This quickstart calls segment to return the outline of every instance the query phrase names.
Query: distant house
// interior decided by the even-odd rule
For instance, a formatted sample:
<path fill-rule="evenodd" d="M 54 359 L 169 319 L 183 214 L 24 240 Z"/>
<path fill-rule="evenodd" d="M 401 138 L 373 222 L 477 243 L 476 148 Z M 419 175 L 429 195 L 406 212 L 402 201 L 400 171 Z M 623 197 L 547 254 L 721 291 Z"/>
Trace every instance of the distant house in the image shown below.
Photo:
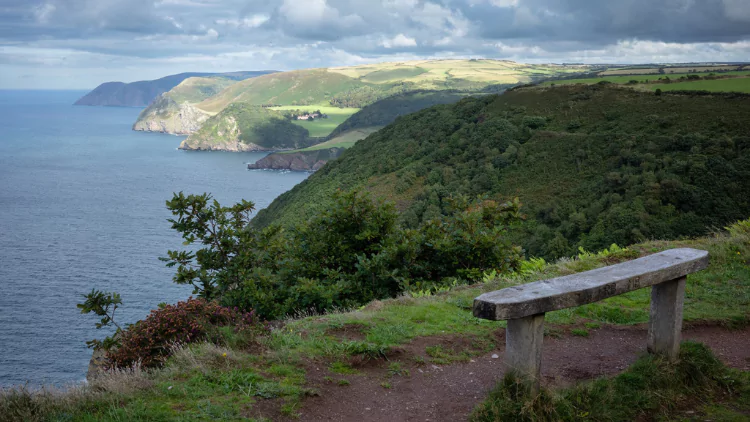
<path fill-rule="evenodd" d="M 313 120 L 319 118 L 327 118 L 328 116 L 324 114 L 323 115 L 320 111 L 317 111 L 313 112 L 306 112 L 303 114 L 296 115 L 296 120 Z"/>

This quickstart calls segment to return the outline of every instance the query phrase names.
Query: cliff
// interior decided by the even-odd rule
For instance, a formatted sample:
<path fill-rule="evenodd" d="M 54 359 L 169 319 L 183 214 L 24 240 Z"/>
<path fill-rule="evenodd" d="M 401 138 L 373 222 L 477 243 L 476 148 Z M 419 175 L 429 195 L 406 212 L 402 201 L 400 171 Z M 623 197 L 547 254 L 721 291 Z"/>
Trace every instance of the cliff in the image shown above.
<path fill-rule="evenodd" d="M 75 102 L 74 105 L 103 106 L 146 107 L 160 95 L 170 90 L 189 78 L 194 77 L 219 76 L 237 81 L 239 81 L 274 72 L 275 71 L 245 71 L 219 74 L 213 73 L 183 73 L 175 75 L 171 75 L 155 80 L 128 83 L 118 82 L 105 82 Z"/>
<path fill-rule="evenodd" d="M 305 171 L 316 171 L 328 162 L 340 156 L 346 148 L 330 148 L 308 151 L 288 152 L 272 153 L 253 164 L 248 164 L 248 169 L 271 169 L 282 170 Z"/>
<path fill-rule="evenodd" d="M 180 149 L 189 150 L 216 150 L 237 152 L 248 151 L 271 151 L 297 149 L 309 146 L 315 141 L 309 137 L 307 129 L 294 124 L 277 112 L 259 106 L 255 106 L 243 103 L 236 103 L 229 106 L 221 112 L 205 120 L 202 126 L 181 143 Z"/>
<path fill-rule="evenodd" d="M 133 126 L 133 130 L 138 131 L 142 131 L 159 132 L 182 135 L 192 134 L 198 130 L 205 121 L 209 119 L 210 115 L 187 102 L 180 104 L 176 102 L 167 94 L 162 94 L 154 103 L 142 112 Z"/>

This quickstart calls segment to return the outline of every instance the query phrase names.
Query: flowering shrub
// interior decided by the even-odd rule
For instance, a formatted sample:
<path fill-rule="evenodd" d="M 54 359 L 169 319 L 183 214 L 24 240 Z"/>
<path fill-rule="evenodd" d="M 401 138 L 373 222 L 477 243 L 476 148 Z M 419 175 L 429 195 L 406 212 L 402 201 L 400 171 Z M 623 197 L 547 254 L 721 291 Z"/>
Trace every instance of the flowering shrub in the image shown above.
<path fill-rule="evenodd" d="M 161 365 L 168 357 L 171 347 L 175 344 L 184 344 L 202 341 L 221 342 L 226 331 L 223 327 L 228 327 L 236 334 L 251 341 L 254 337 L 266 329 L 253 312 L 244 312 L 234 308 L 228 308 L 207 300 L 190 298 L 186 301 L 152 310 L 148 317 L 130 326 L 119 334 L 119 346 L 108 351 L 107 356 L 113 367 L 128 367 L 139 361 L 143 367 L 153 367 Z"/>

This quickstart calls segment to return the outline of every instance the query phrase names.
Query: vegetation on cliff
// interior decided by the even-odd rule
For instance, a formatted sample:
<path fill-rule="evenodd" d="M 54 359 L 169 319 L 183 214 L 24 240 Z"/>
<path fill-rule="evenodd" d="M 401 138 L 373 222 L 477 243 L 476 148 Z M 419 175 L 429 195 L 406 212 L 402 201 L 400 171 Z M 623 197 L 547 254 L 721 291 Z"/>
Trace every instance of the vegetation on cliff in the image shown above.
<path fill-rule="evenodd" d="M 288 420 L 309 418 L 316 410 L 329 417 L 334 409 L 321 407 L 321 403 L 345 399 L 348 407 L 372 415 L 386 414 L 353 396 L 353 391 L 366 391 L 373 402 L 407 404 L 418 398 L 415 393 L 436 385 L 447 393 L 434 400 L 419 396 L 425 406 L 437 406 L 443 414 L 463 421 L 483 396 L 458 396 L 443 379 L 468 371 L 474 384 L 481 383 L 480 365 L 501 347 L 503 322 L 479 320 L 471 316 L 472 299 L 482 293 L 526 282 L 589 270 L 671 248 L 688 247 L 709 250 L 712 262 L 707 270 L 688 276 L 685 303 L 686 329 L 721 324 L 715 330 L 728 338 L 746 335 L 750 305 L 750 221 L 743 221 L 711 236 L 692 240 L 649 242 L 600 253 L 585 253 L 550 265 L 540 261 L 522 263 L 519 271 L 474 285 L 434 294 L 416 292 L 400 298 L 374 302 L 360 309 L 285 321 L 282 327 L 260 334 L 252 344 L 239 342 L 230 330 L 215 342 L 173 348 L 162 368 L 146 371 L 135 368 L 106 373 L 85 386 L 62 392 L 50 389 L 34 393 L 22 387 L 0 391 L 0 421 L 96 420 L 101 421 L 138 420 Z M 683 344 L 683 363 L 671 365 L 644 357 L 622 375 L 545 392 L 544 401 L 536 401 L 513 383 L 501 383 L 474 415 L 474 420 L 522 420 L 534 417 L 556 420 L 572 409 L 577 420 L 590 416 L 594 419 L 632 419 L 633 411 L 642 419 L 680 420 L 687 418 L 742 421 L 750 410 L 750 374 L 720 366 L 704 347 Z M 609 337 L 619 337 L 648 320 L 650 291 L 646 288 L 585 306 L 546 314 L 545 341 L 572 343 L 590 351 L 593 339 L 574 334 L 584 331 L 595 337 L 600 330 Z M 465 413 L 454 413 L 458 403 L 467 403 Z M 419 408 L 403 414 L 422 416 Z M 489 391 L 492 380 L 478 391 Z M 590 369 L 598 374 L 600 362 Z M 498 371 L 493 367 L 486 367 L 485 372 Z"/>
<path fill-rule="evenodd" d="M 168 251 L 167 265 L 177 267 L 174 282 L 181 284 L 190 284 L 201 297 L 220 300 L 223 305 L 254 311 L 263 318 L 272 319 L 300 312 L 319 312 L 361 306 L 372 300 L 389 298 L 408 291 L 433 291 L 481 279 L 486 272 L 504 273 L 518 267 L 521 249 L 511 245 L 506 235 L 508 227 L 518 219 L 518 204 L 514 202 L 503 204 L 460 197 L 451 198 L 451 211 L 414 229 L 405 229 L 397 223 L 398 215 L 391 204 L 375 202 L 367 195 L 355 191 L 333 195 L 331 207 L 308 221 L 284 230 L 274 227 L 264 230 L 253 229 L 249 224 L 253 204 L 245 201 L 230 207 L 223 207 L 207 195 L 177 195 L 167 204 L 176 219 L 170 220 L 188 245 L 199 243 L 204 247 L 196 251 Z"/>
<path fill-rule="evenodd" d="M 313 144 L 315 140 L 309 137 L 308 131 L 304 128 L 294 124 L 280 113 L 261 106 L 256 106 L 244 103 L 233 103 L 221 112 L 207 120 L 198 131 L 189 136 L 181 145 L 180 149 L 196 149 L 209 150 L 214 149 L 244 151 L 291 149 L 303 148 Z"/>
<path fill-rule="evenodd" d="M 708 95 L 660 95 L 599 84 L 588 86 L 516 89 L 499 96 L 465 99 L 453 105 L 438 106 L 404 117 L 361 141 L 336 160 L 276 200 L 253 221 L 259 228 L 274 223 L 288 225 L 305 220 L 329 206 L 331 193 L 339 189 L 366 189 L 377 197 L 396 201 L 402 223 L 411 228 L 447 212 L 449 196 L 486 194 L 494 198 L 520 197 L 527 219 L 513 237 L 532 256 L 556 257 L 569 256 L 581 247 L 593 251 L 614 243 L 626 245 L 653 238 L 673 238 L 702 235 L 713 228 L 750 214 L 750 140 L 748 136 L 750 103 L 734 94 Z"/>

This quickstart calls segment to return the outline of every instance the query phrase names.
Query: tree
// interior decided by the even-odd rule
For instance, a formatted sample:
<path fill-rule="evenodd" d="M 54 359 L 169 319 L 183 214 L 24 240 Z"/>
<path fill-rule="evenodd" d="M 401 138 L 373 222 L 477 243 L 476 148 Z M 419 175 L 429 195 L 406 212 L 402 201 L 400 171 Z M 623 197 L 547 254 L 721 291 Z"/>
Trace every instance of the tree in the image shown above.
<path fill-rule="evenodd" d="M 166 202 L 168 208 L 176 218 L 167 220 L 172 223 L 172 228 L 181 233 L 186 247 L 198 242 L 206 247 L 194 251 L 168 251 L 168 258 L 159 258 L 170 267 L 178 266 L 173 281 L 179 284 L 190 284 L 194 286 L 194 292 L 208 299 L 216 298 L 224 291 L 241 283 L 237 272 L 233 270 L 239 265 L 246 265 L 251 261 L 246 254 L 252 253 L 258 232 L 249 228 L 250 215 L 254 209 L 254 203 L 244 200 L 230 207 L 223 207 L 208 194 L 186 196 L 181 192 L 174 195 L 172 200 Z"/>
<path fill-rule="evenodd" d="M 118 307 L 122 302 L 120 295 L 114 292 L 104 292 L 94 289 L 90 293 L 82 296 L 87 299 L 82 304 L 77 304 L 77 308 L 81 309 L 82 314 L 94 313 L 96 315 L 102 317 L 100 321 L 95 324 L 97 329 L 113 326 L 116 327 L 116 332 L 112 336 L 106 337 L 101 341 L 95 339 L 86 342 L 88 347 L 97 349 L 102 348 L 106 350 L 118 344 L 117 338 L 122 329 L 119 324 L 115 321 L 115 313 Z"/>

